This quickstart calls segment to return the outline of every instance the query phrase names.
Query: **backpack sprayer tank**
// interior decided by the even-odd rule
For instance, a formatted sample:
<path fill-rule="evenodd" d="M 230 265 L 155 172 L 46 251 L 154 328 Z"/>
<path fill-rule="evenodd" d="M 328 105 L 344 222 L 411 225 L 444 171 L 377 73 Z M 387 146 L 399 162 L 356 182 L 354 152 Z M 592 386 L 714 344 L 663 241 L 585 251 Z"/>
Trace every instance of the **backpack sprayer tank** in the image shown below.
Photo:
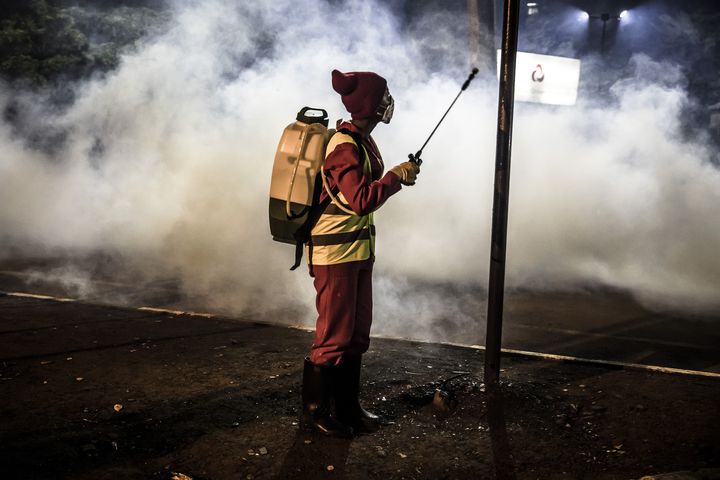
<path fill-rule="evenodd" d="M 274 160 L 270 190 L 269 214 L 270 228 L 273 239 L 280 242 L 296 244 L 295 233 L 305 222 L 312 206 L 317 203 L 323 185 L 318 174 L 325 158 L 325 151 L 327 143 L 334 130 L 328 130 L 328 113 L 323 109 L 305 107 L 297 114 L 296 121 L 286 127 L 281 137 Z"/>

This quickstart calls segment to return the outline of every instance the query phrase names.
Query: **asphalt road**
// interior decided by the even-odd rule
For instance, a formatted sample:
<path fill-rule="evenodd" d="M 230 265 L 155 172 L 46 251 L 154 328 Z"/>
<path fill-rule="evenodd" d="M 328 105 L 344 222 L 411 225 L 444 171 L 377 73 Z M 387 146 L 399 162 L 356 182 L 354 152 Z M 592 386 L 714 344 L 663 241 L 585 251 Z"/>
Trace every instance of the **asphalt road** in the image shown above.
<path fill-rule="evenodd" d="M 375 433 L 339 441 L 308 432 L 298 426 L 302 361 L 311 340 L 310 332 L 233 318 L 180 315 L 152 311 L 0 294 L 0 467 L 3 479 L 35 480 L 256 479 L 319 479 L 374 480 L 398 479 L 605 480 L 704 480 L 720 478 L 720 421 L 717 408 L 720 379 L 706 376 L 662 373 L 510 355 L 503 359 L 500 389 L 487 388 L 482 382 L 483 351 L 473 348 L 375 338 L 363 360 L 362 396 L 364 405 L 395 422 Z"/>
<path fill-rule="evenodd" d="M 503 348 L 545 354 L 562 355 L 586 359 L 647 365 L 720 373 L 720 315 L 700 317 L 690 314 L 672 314 L 649 311 L 624 292 L 602 290 L 575 292 L 510 292 L 506 294 L 503 334 Z M 133 281 L 132 272 L 95 271 L 87 277 L 91 283 L 80 288 L 55 275 L 58 265 L 68 265 L 66 260 L 7 258 L 0 261 L 0 292 L 21 292 L 79 299 L 85 302 L 135 307 L 144 306 L 227 315 L 227 312 L 215 311 L 201 303 L 190 301 L 179 292 L 177 283 L 170 279 L 139 284 Z M 466 291 L 459 294 L 453 291 L 458 300 L 458 310 L 464 320 L 453 318 L 438 318 L 432 326 L 431 340 L 464 345 L 484 345 L 484 291 Z M 271 313 L 251 319 L 275 324 L 280 316 Z M 375 327 L 373 332 L 398 337 L 397 331 L 383 332 L 381 327 Z M 441 289 L 446 287 L 423 285 L 417 289 Z M 410 338 L 423 341 L 422 334 Z"/>

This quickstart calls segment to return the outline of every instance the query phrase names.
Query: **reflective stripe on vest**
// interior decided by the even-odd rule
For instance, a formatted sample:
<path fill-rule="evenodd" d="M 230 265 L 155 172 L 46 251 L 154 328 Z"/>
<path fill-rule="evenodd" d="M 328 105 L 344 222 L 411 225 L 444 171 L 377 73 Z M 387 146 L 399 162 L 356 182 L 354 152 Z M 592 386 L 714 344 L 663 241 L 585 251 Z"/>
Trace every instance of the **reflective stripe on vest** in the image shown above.
<path fill-rule="evenodd" d="M 329 265 L 369 259 L 373 256 L 375 248 L 375 230 L 372 213 L 364 216 L 352 215 L 346 212 L 336 204 L 335 200 L 339 201 L 346 210 L 350 208 L 344 195 L 340 192 L 326 208 L 312 230 L 308 258 L 313 265 Z M 364 155 L 363 169 L 367 178 L 372 178 L 372 170 L 369 156 L 364 146 L 358 146 L 351 136 L 337 131 L 329 141 L 326 151 L 326 157 L 333 152 L 336 146 L 343 143 L 353 143 Z"/>

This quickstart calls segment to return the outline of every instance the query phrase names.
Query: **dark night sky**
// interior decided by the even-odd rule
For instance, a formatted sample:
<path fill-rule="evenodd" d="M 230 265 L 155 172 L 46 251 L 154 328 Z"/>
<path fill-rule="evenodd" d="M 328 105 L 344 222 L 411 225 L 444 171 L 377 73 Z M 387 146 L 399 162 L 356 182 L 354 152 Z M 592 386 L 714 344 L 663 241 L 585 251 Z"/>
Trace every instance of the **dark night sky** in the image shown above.
<path fill-rule="evenodd" d="M 594 91 L 605 90 L 616 81 L 633 74 L 628 66 L 633 55 L 644 54 L 656 61 L 666 62 L 679 70 L 684 78 L 683 86 L 702 106 L 720 103 L 720 48 L 717 43 L 720 32 L 720 6 L 716 0 L 535 0 L 539 11 L 529 16 L 528 0 L 522 0 L 519 49 L 523 51 L 580 58 L 584 66 L 582 84 Z M 435 28 L 445 28 L 461 38 L 456 44 L 462 48 L 468 44 L 468 0 L 386 0 L 382 3 L 387 6 L 397 15 L 399 27 L 415 34 L 433 37 Z M 142 6 L 161 10 L 173 0 L 47 0 L 48 4 L 63 6 L 78 5 L 102 9 L 122 6 L 135 7 Z M 477 0 L 481 22 L 491 31 L 495 28 L 495 47 L 499 44 L 503 0 Z M 4 0 L 0 5 L 0 17 L 29 8 L 29 2 L 17 0 Z M 445 52 L 441 48 L 434 52 L 430 43 L 424 60 L 431 65 L 437 63 L 437 69 L 445 68 Z M 431 12 L 451 13 L 440 17 L 442 23 L 418 30 L 416 21 Z M 485 51 L 487 67 L 494 68 L 495 54 L 489 44 Z M 615 17 L 604 23 L 598 18 L 603 12 Z M 619 21 L 616 17 L 622 10 L 629 10 L 629 16 Z M 326 0 L 341 8 L 345 0 Z M 580 19 L 583 10 L 596 18 Z"/>

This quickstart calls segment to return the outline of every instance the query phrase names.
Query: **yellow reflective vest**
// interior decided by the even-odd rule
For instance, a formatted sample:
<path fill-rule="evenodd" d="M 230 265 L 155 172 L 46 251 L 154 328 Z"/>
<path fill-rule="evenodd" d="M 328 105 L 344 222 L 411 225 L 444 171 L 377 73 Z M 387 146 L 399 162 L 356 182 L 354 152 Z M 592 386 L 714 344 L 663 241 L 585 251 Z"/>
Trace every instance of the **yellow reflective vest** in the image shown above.
<path fill-rule="evenodd" d="M 366 260 L 374 256 L 375 248 L 375 227 L 373 221 L 373 212 L 363 216 L 356 215 L 349 206 L 347 201 L 341 191 L 336 195 L 332 193 L 327 184 L 323 171 L 321 170 L 325 189 L 332 200 L 324 210 L 311 232 L 311 237 L 308 246 L 308 261 L 313 265 L 329 265 Z M 352 136 L 341 132 L 336 132 L 327 145 L 325 159 L 329 156 L 339 144 L 350 143 L 355 144 L 363 159 L 363 170 L 367 178 L 372 178 L 371 160 L 364 146 L 356 144 Z"/>

